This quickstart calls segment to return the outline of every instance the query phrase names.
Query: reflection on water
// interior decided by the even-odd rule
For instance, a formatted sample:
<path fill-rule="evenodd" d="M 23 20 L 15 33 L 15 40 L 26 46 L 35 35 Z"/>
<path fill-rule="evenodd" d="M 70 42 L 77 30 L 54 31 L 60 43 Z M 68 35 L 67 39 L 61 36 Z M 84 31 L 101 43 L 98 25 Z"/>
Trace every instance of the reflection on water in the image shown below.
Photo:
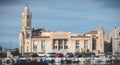
<path fill-rule="evenodd" d="M 11 62 L 8 62 L 8 64 L 7 64 L 7 60 L 4 59 L 2 59 L 3 60 L 3 63 L 5 63 L 5 64 L 2 64 L 2 65 L 13 65 L 9 63 L 24 63 L 24 64 L 19 64 L 19 65 L 28 65 L 32 63 L 32 65 L 36 65 L 37 62 L 37 65 L 43 65 L 43 64 L 41 64 L 42 61 L 43 63 L 49 63 L 49 65 L 120 65 L 120 60 L 117 61 L 96 61 L 91 59 L 89 62 L 87 59 L 86 61 L 83 61 L 84 59 L 80 60 L 80 57 L 79 60 L 76 60 L 76 58 L 73 58 L 73 60 L 72 59 L 70 60 L 71 59 L 64 60 L 60 58 L 55 58 L 50 60 L 50 58 L 43 59 L 43 58 L 32 58 L 32 59 L 29 59 L 27 58 L 27 59 L 23 59 L 23 58 L 16 60 L 16 62 L 15 61 L 14 62 L 11 60 Z M 54 60 L 54 62 L 52 60 Z M 53 64 L 50 64 L 53 63 Z M 10 59 L 9 60 L 10 61 Z M 26 61 L 24 62 L 24 61 Z M 0 64 L 1 65 L 1 63 Z M 28 63 L 30 63 L 28 64 Z M 48 60 L 49 59 L 49 60 Z M 5 61 L 6 61 L 6 62 Z M 27 63 L 27 64 L 26 63 Z M 17 64 L 18 65 L 18 64 Z"/>
<path fill-rule="evenodd" d="M 92 63 L 88 63 L 80 64 L 82 63 L 77 64 L 77 63 L 66 64 L 62 64 L 58 63 L 50 64 L 48 65 L 120 65 L 120 62 L 115 63 L 107 62 L 109 63 L 101 62 L 100 63 L 90 64 Z M 12 65 L 10 64 L 1 64 L 4 65 Z"/>

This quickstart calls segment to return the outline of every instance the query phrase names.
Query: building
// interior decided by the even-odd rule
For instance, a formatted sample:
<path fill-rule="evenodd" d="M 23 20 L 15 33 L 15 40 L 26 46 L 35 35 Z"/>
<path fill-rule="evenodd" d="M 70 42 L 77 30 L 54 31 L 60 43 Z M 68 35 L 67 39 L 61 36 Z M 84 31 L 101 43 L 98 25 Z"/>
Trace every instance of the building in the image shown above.
<path fill-rule="evenodd" d="M 109 33 L 108 32 L 109 39 L 109 43 L 112 43 L 112 53 L 113 55 L 118 54 L 120 54 L 120 26 L 119 26 L 114 29 Z"/>
<path fill-rule="evenodd" d="M 61 31 L 55 32 L 47 31 L 44 29 L 35 29 L 31 27 L 31 19 L 32 15 L 29 9 L 28 5 L 26 5 L 23 12 L 22 13 L 22 24 L 21 31 L 19 36 L 20 46 L 19 48 L 20 54 L 21 52 L 23 56 L 25 54 L 23 53 L 28 53 L 33 52 L 37 53 L 38 52 L 42 52 L 46 53 L 51 52 L 64 52 L 62 53 L 69 52 L 87 52 L 88 49 L 90 51 L 88 52 L 92 52 L 99 53 L 104 52 L 104 41 L 103 39 L 104 35 L 104 31 L 102 26 L 100 26 L 99 25 L 98 30 L 88 32 L 83 35 L 78 35 L 80 34 L 74 35 L 70 33 L 72 32 L 67 32 Z"/>

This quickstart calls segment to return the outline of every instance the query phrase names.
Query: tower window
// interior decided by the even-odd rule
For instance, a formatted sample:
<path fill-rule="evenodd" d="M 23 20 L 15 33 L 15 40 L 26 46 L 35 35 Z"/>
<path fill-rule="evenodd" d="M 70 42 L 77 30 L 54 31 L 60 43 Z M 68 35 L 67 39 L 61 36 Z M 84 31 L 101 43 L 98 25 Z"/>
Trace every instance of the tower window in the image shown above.
<path fill-rule="evenodd" d="M 29 34 L 31 33 L 27 32 L 26 33 L 26 38 L 29 38 L 30 35 Z"/>

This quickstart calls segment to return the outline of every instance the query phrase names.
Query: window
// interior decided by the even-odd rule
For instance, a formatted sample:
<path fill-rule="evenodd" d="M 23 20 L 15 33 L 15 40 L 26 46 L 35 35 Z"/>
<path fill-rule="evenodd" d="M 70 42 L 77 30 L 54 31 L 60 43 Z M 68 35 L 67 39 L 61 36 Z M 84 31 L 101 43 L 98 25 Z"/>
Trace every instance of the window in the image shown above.
<path fill-rule="evenodd" d="M 33 49 L 37 49 L 37 42 L 34 42 L 33 45 Z"/>
<path fill-rule="evenodd" d="M 63 48 L 63 41 L 64 40 L 60 39 L 58 41 L 58 50 L 64 49 Z"/>
<path fill-rule="evenodd" d="M 28 39 L 30 37 L 30 33 L 28 32 L 26 32 L 26 38 Z"/>
<path fill-rule="evenodd" d="M 119 42 L 119 48 L 120 46 L 120 40 Z"/>
<path fill-rule="evenodd" d="M 57 40 L 55 38 L 53 41 L 53 49 L 57 49 Z"/>
<path fill-rule="evenodd" d="M 96 39 L 93 38 L 92 43 L 93 41 L 92 46 L 92 50 L 96 50 Z"/>
<path fill-rule="evenodd" d="M 28 45 L 27 47 L 27 53 L 28 51 Z"/>
<path fill-rule="evenodd" d="M 29 20 L 30 16 L 28 14 L 27 17 L 27 26 L 28 28 L 30 23 Z"/>
<path fill-rule="evenodd" d="M 76 40 L 76 49 L 79 49 L 79 40 Z"/>
<path fill-rule="evenodd" d="M 84 50 L 87 50 L 88 48 L 88 40 L 84 40 Z"/>
<path fill-rule="evenodd" d="M 120 37 L 120 33 L 119 31 L 119 35 Z"/>
<path fill-rule="evenodd" d="M 26 42 L 27 48 L 27 53 L 29 50 L 29 45 L 28 47 L 29 43 L 30 42 Z"/>
<path fill-rule="evenodd" d="M 41 49 L 43 49 L 44 51 L 45 47 L 45 40 L 42 40 L 41 43 Z"/>
<path fill-rule="evenodd" d="M 37 52 L 37 42 L 35 40 L 33 43 L 33 51 L 36 52 Z"/>
<path fill-rule="evenodd" d="M 64 49 L 68 49 L 68 40 L 66 38 L 64 41 Z"/>

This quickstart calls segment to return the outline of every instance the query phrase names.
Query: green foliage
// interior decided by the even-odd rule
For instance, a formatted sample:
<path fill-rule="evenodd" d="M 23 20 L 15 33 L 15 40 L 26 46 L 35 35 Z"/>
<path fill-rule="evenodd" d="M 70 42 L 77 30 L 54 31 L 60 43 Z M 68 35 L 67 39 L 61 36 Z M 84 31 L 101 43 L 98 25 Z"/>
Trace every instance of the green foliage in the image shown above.
<path fill-rule="evenodd" d="M 20 56 L 19 49 L 18 48 L 14 48 L 16 49 L 10 53 L 14 56 Z"/>
<path fill-rule="evenodd" d="M 89 49 L 88 48 L 86 53 L 89 53 Z"/>
<path fill-rule="evenodd" d="M 24 53 L 24 56 L 27 56 L 31 53 Z"/>

